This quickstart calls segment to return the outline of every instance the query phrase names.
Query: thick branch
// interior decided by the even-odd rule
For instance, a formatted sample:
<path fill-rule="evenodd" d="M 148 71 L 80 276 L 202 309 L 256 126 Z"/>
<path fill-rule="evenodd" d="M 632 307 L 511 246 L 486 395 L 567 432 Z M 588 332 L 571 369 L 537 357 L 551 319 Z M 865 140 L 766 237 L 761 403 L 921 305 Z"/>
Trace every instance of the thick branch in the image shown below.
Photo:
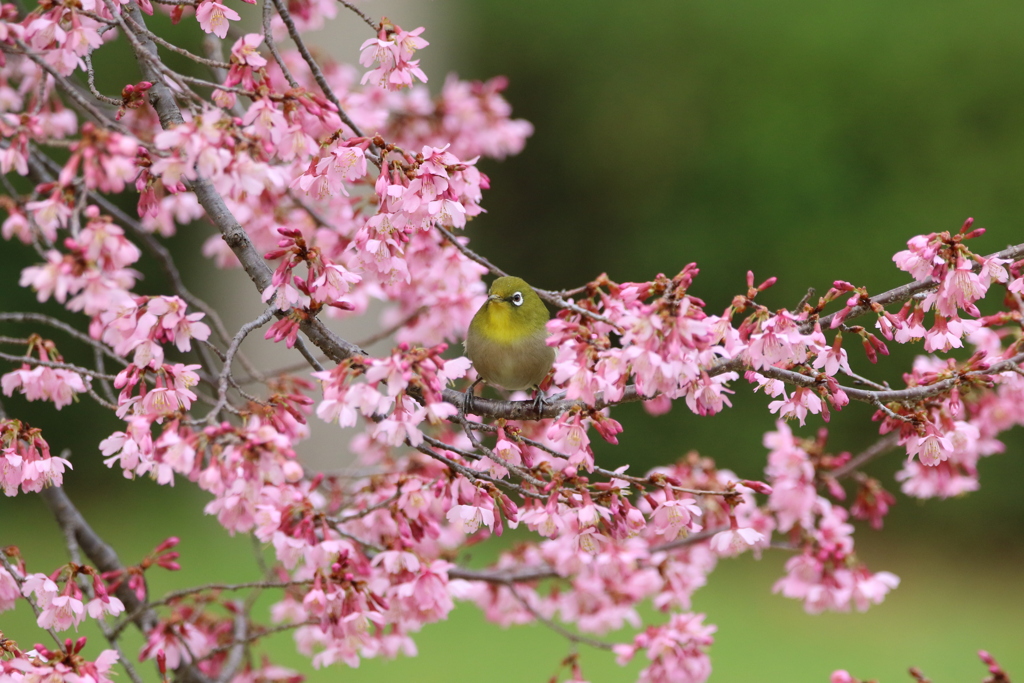
<path fill-rule="evenodd" d="M 68 497 L 61 487 L 50 487 L 43 490 L 40 495 L 54 516 L 62 530 L 73 535 L 82 551 L 102 573 L 123 571 L 124 567 L 113 548 L 104 541 L 90 526 Z M 126 611 L 134 615 L 133 622 L 145 634 L 157 625 L 158 618 L 154 610 L 143 603 L 129 586 L 127 581 L 122 581 L 115 593 L 125 606 Z M 182 683 L 211 683 L 208 679 L 192 666 L 183 664 L 177 673 Z"/>
<path fill-rule="evenodd" d="M 263 292 L 271 284 L 272 272 L 252 243 L 248 235 L 229 210 L 223 198 L 209 180 L 197 174 L 196 180 L 191 181 L 191 188 L 209 218 L 220 231 L 224 240 L 228 244 L 259 291 Z M 150 101 L 158 113 L 161 125 L 165 129 L 182 124 L 184 120 L 169 88 L 162 79 L 159 71 L 150 61 L 157 53 L 156 45 L 144 34 L 140 35 L 131 30 L 126 21 L 121 21 L 122 26 L 136 53 L 139 65 L 147 79 L 154 83 L 150 91 Z M 337 336 L 315 317 L 310 318 L 300 323 L 300 327 L 306 336 L 332 360 L 339 362 L 354 355 L 367 355 L 361 349 Z M 147 26 L 136 4 L 130 3 L 124 8 L 134 24 L 143 29 Z M 105 0 L 112 13 L 117 13 L 110 0 Z"/>
<path fill-rule="evenodd" d="M 43 490 L 40 494 L 61 528 L 74 534 L 80 548 L 101 572 L 112 572 L 123 571 L 124 567 L 113 548 L 104 541 L 90 526 L 68 497 L 61 487 L 50 487 Z M 156 614 L 150 609 L 146 608 L 126 582 L 122 582 L 115 593 L 129 613 L 137 613 L 134 622 L 143 632 L 147 632 L 155 626 L 158 620 Z"/>

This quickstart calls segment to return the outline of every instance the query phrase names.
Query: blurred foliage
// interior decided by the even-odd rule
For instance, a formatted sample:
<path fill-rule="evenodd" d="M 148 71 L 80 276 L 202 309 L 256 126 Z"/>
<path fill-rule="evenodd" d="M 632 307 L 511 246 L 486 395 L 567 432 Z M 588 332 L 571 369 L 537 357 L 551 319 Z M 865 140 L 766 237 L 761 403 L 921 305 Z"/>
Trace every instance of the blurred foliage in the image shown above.
<path fill-rule="evenodd" d="M 648 280 L 661 271 L 672 276 L 690 261 L 702 268 L 691 291 L 719 314 L 743 288 L 746 270 L 753 270 L 759 282 L 774 274 L 781 280 L 761 298 L 771 308 L 793 307 L 811 286 L 821 294 L 838 278 L 879 292 L 909 280 L 890 260 L 914 234 L 957 229 L 969 215 L 990 232 L 971 246 L 984 254 L 1021 241 L 1024 195 L 1019 189 L 1024 161 L 1024 6 L 1008 0 L 819 3 L 808 0 L 684 2 L 653 0 L 631 3 L 525 0 L 518 2 L 463 2 L 467 26 L 463 77 L 482 78 L 505 73 L 515 114 L 532 121 L 537 130 L 520 157 L 483 167 L 495 177 L 485 202 L 488 212 L 469 226 L 476 246 L 506 269 L 543 288 L 575 287 L 606 271 L 616 281 Z M 752 395 L 742 381 L 736 384 L 735 408 L 713 418 L 698 418 L 682 407 L 653 422 L 635 405 L 620 409 L 623 448 L 601 448 L 599 456 L 644 469 L 694 448 L 746 477 L 758 477 L 765 458 L 760 436 L 773 425 L 764 395 Z M 1024 536 L 1024 506 L 1015 491 L 1023 469 L 1019 456 L 982 462 L 983 493 L 966 503 L 935 503 L 919 514 L 902 508 L 895 515 L 923 533 L 930 528 L 971 533 L 979 517 L 997 518 L 1018 546 Z M 869 406 L 853 405 L 832 417 L 830 445 L 837 451 L 859 451 L 877 438 Z M 853 337 L 845 341 L 856 371 L 903 387 L 900 375 L 917 350 L 890 345 L 893 355 L 872 368 Z M 1018 431 L 1007 436 L 1008 452 L 1019 455 L 1024 442 Z M 875 466 L 890 484 L 896 463 Z M 820 420 L 798 432 L 811 437 Z"/>
<path fill-rule="evenodd" d="M 1024 195 L 1019 188 L 1024 157 L 1024 6 L 1010 0 L 812 2 L 808 0 L 644 0 L 628 3 L 599 0 L 436 0 L 437 22 L 459 24 L 459 45 L 436 44 L 424 52 L 450 50 L 463 78 L 510 77 L 508 100 L 537 130 L 523 154 L 502 163 L 482 163 L 494 182 L 483 203 L 487 211 L 468 230 L 479 250 L 541 288 L 576 287 L 606 270 L 617 281 L 643 280 L 696 261 L 703 270 L 693 289 L 716 314 L 743 288 L 746 270 L 781 279 L 763 298 L 773 309 L 793 306 L 811 286 L 822 292 L 837 278 L 880 292 L 908 279 L 889 260 L 911 235 L 957 228 L 968 215 L 991 232 L 973 246 L 986 253 L 1021 241 Z M 1020 600 L 1020 564 L 1024 556 L 1024 504 L 1019 493 L 1023 440 L 1018 431 L 1006 437 L 1008 454 L 981 462 L 981 494 L 922 505 L 901 496 L 881 535 L 860 532 L 857 547 L 874 568 L 896 571 L 905 582 L 884 604 L 865 615 L 805 616 L 797 603 L 768 594 L 784 557 L 725 562 L 695 601 L 721 629 L 713 653 L 714 681 L 824 681 L 830 669 L 845 666 L 857 676 L 899 680 L 908 665 L 918 665 L 937 680 L 980 680 L 983 672 L 972 651 L 986 646 L 1017 676 L 1024 667 L 1024 608 Z M 200 511 L 206 497 L 185 484 L 174 490 L 124 481 L 104 468 L 94 447 L 117 423 L 87 399 L 60 412 L 16 399 L 4 399 L 7 411 L 43 428 L 54 449 L 74 447 L 68 487 L 93 522 L 132 563 L 170 534 L 183 536 L 184 573 L 151 577 L 154 593 L 205 581 L 250 579 L 256 575 L 246 539 L 232 539 Z M 498 670 L 497 680 L 545 680 L 567 649 L 561 640 L 539 627 L 502 632 L 469 608 L 418 637 L 422 658 L 391 663 L 367 662 L 359 672 L 325 670 L 312 679 L 469 681 Z M 598 447 L 599 462 L 642 470 L 695 448 L 745 477 L 758 477 L 765 460 L 760 436 L 774 424 L 764 398 L 738 381 L 734 409 L 713 418 L 697 418 L 681 406 L 653 421 L 635 404 L 616 411 L 626 428 L 620 448 Z M 23 497 L 0 502 L 4 544 L 21 543 L 35 569 L 62 562 L 56 529 L 38 499 Z M 36 258 L 31 251 L 9 243 L 0 250 L 0 302 L 5 310 L 32 310 L 33 294 L 16 287 L 19 270 Z M 877 436 L 868 407 L 856 404 L 833 416 L 830 441 L 836 451 L 863 449 Z M 123 43 L 96 53 L 97 85 L 110 94 L 140 77 Z M 902 348 L 873 368 L 850 343 L 855 369 L 898 385 L 912 354 Z M 587 654 L 583 671 L 594 681 L 630 680 L 607 656 Z M 191 50 L 204 51 L 193 21 L 167 28 Z M 193 253 L 207 232 L 187 231 L 170 242 L 179 254 Z M 894 454 L 870 468 L 891 489 L 900 458 Z M 163 292 L 163 278 L 150 260 L 140 292 Z M 24 605 L 2 625 L 9 635 L 32 622 Z M 70 361 L 90 357 L 53 335 Z M 364 6 L 372 14 L 394 14 L 386 1 Z M 81 321 L 50 303 L 44 310 L 70 321 Z M 814 417 L 800 433 L 811 437 L 821 422 Z M 25 334 L 25 326 L 2 326 L 0 334 Z M 438 88 L 444 75 L 431 70 L 431 85 Z M 280 637 L 275 649 L 289 652 L 288 637 Z M 291 665 L 306 668 L 292 650 Z"/>

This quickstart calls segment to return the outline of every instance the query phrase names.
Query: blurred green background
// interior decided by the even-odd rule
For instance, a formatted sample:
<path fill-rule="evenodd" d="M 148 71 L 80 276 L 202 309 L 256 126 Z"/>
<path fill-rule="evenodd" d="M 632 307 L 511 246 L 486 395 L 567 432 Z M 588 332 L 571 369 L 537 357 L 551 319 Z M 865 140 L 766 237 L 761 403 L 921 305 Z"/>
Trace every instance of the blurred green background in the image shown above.
<path fill-rule="evenodd" d="M 500 163 L 482 162 L 493 183 L 483 202 L 488 211 L 467 230 L 478 248 L 506 269 L 546 288 L 574 287 L 605 271 L 617 281 L 646 279 L 696 261 L 703 269 L 692 291 L 718 313 L 743 286 L 746 270 L 781 279 L 763 298 L 773 308 L 791 307 L 812 286 L 823 292 L 835 278 L 848 280 L 878 292 L 907 280 L 889 260 L 913 234 L 956 229 L 969 215 L 990 232 L 974 245 L 984 254 L 1024 240 L 1024 40 L 1024 5 L 1008 0 L 810 2 L 806 0 L 637 1 L 443 0 L 397 5 L 381 0 L 362 5 L 373 16 L 387 15 L 408 29 L 422 22 L 433 45 L 420 54 L 435 90 L 449 68 L 470 79 L 507 74 L 514 111 L 537 127 L 523 154 Z M 865 679 L 907 680 L 906 667 L 919 666 L 936 681 L 980 681 L 985 672 L 973 653 L 986 647 L 1016 676 L 1024 676 L 1024 509 L 1020 492 L 1023 439 L 1019 430 L 1006 435 L 1007 453 L 981 462 L 981 492 L 960 499 L 922 504 L 900 496 L 882 534 L 860 529 L 857 550 L 873 569 L 895 571 L 904 581 L 886 602 L 865 614 L 806 616 L 799 605 L 769 593 L 787 557 L 778 552 L 723 563 L 695 598 L 695 607 L 720 627 L 712 651 L 713 681 L 826 681 L 830 671 L 842 667 Z M 171 491 L 146 482 L 130 483 L 101 467 L 94 445 L 116 425 L 87 401 L 58 413 L 6 398 L 7 411 L 45 429 L 54 448 L 74 447 L 75 472 L 67 479 L 70 494 L 131 563 L 168 535 L 181 535 L 184 572 L 153 576 L 153 593 L 212 580 L 242 580 L 256 577 L 247 539 L 230 538 L 200 511 L 205 497 L 184 484 Z M 419 635 L 419 658 L 315 672 L 311 680 L 542 681 L 554 675 L 568 644 L 540 627 L 505 630 L 486 624 L 472 605 Z M 774 424 L 763 399 L 739 384 L 732 411 L 702 420 L 680 407 L 654 421 L 633 405 L 616 412 L 626 427 L 620 447 L 599 449 L 600 462 L 644 469 L 696 449 L 746 478 L 759 477 L 765 460 L 760 436 Z M 36 570 L 62 562 L 58 534 L 38 499 L 0 500 L 0 544 L 19 544 Z M 876 438 L 867 407 L 857 405 L 832 416 L 830 444 L 835 451 L 862 449 Z M 31 308 L 32 296 L 16 287 L 18 272 L 33 256 L 10 244 L 0 251 L 0 299 L 8 311 Z M 594 682 L 632 681 L 637 665 L 623 672 L 605 654 L 585 651 L 584 674 Z M 895 382 L 913 354 L 896 348 L 874 368 L 853 352 L 855 370 Z M 37 637 L 26 608 L 0 617 L 0 629 L 23 644 Z M 895 453 L 869 469 L 890 487 L 899 463 Z M 271 648 L 294 667 L 307 669 L 283 636 Z M 182 251 L 206 235 L 188 233 L 171 240 Z M 162 289 L 154 272 L 143 289 Z M 799 433 L 811 436 L 821 423 L 814 420 Z M 496 550 L 474 548 L 479 562 Z M 189 275 L 197 290 L 204 274 Z"/>

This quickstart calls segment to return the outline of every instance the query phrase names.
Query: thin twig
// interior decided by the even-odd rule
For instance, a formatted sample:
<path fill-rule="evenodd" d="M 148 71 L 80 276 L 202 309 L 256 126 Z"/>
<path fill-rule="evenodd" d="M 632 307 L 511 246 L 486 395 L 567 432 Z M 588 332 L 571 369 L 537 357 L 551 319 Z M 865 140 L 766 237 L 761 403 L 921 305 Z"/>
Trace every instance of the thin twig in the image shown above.
<path fill-rule="evenodd" d="M 893 410 L 880 401 L 877 400 L 873 402 L 876 407 L 890 417 L 897 420 L 911 424 L 917 423 L 919 421 L 912 415 L 903 415 L 895 413 Z"/>
<path fill-rule="evenodd" d="M 479 581 L 507 585 L 511 583 L 533 582 L 547 579 L 564 578 L 553 567 L 545 565 L 520 568 L 496 568 L 479 570 L 462 567 L 454 567 L 448 570 L 449 577 L 473 581 Z M 666 552 L 679 549 L 700 542 L 707 540 L 717 534 L 730 529 L 728 525 L 705 530 L 674 541 L 650 547 L 650 553 Z"/>
<path fill-rule="evenodd" d="M 272 34 L 271 23 L 272 14 L 271 9 L 272 0 L 263 0 L 262 19 L 263 37 L 268 49 L 281 70 L 292 89 L 298 89 L 300 86 L 286 65 L 278 50 Z"/>
<path fill-rule="evenodd" d="M 607 642 L 580 635 L 569 630 L 552 620 L 542 615 L 522 596 L 518 592 L 514 583 L 510 582 L 505 584 L 505 586 L 522 606 L 536 619 L 550 629 L 574 643 L 585 644 L 598 649 L 611 650 L 613 645 Z"/>
<path fill-rule="evenodd" d="M 721 532 L 727 531 L 731 528 L 727 525 L 715 528 L 707 529 L 691 534 L 684 538 L 680 538 L 676 540 L 651 547 L 649 552 L 653 553 L 678 549 L 690 545 L 707 540 Z"/>
<path fill-rule="evenodd" d="M 532 287 L 541 299 L 556 307 L 566 309 L 596 321 L 604 323 L 621 332 L 621 327 L 606 317 L 583 308 L 565 299 L 558 292 Z M 468 248 L 453 234 L 440 224 L 434 225 L 458 251 L 471 260 L 484 266 L 494 274 L 500 277 L 509 276 L 506 272 L 496 266 L 483 256 Z"/>
<path fill-rule="evenodd" d="M 527 490 L 516 484 L 499 479 L 465 466 L 420 444 L 413 447 L 432 458 L 447 465 L 451 470 L 472 480 L 480 480 L 489 482 L 499 487 L 516 493 L 522 496 L 543 500 L 545 497 L 532 491 Z M 424 435 L 424 439 L 439 444 L 437 447 L 447 450 L 452 450 L 451 446 L 444 444 Z"/>
<path fill-rule="evenodd" d="M 218 379 L 218 397 L 216 403 L 207 416 L 207 421 L 211 423 L 216 420 L 221 409 L 226 405 L 229 381 L 231 373 L 233 359 L 241 344 L 250 333 L 268 322 L 274 316 L 275 310 L 272 306 L 256 319 L 242 326 L 232 340 L 225 354 L 225 358 Z"/>
<path fill-rule="evenodd" d="M 852 372 L 847 372 L 843 371 L 844 374 L 857 382 L 878 390 L 889 390 L 890 388 L 888 385 L 880 384 L 857 374 Z"/>
<path fill-rule="evenodd" d="M 117 399 L 113 392 L 113 388 L 110 382 L 97 375 L 101 387 L 108 402 L 115 405 L 117 404 Z M 93 346 L 93 354 L 95 366 L 98 372 L 102 374 L 106 374 L 105 361 L 104 356 L 100 350 Z"/>
<path fill-rule="evenodd" d="M 211 591 L 226 591 L 230 592 L 251 589 L 285 588 L 308 584 L 313 580 L 309 580 L 279 581 L 256 581 L 230 584 L 226 583 L 214 583 L 177 590 L 168 593 L 157 600 L 138 604 L 134 610 L 126 615 L 120 623 L 115 626 L 114 632 L 119 633 L 129 624 L 146 611 L 158 606 L 166 605 L 185 597 Z"/>
<path fill-rule="evenodd" d="M 852 308 L 844 318 L 844 322 L 864 315 L 872 311 L 871 304 L 890 305 L 904 302 L 917 295 L 937 287 L 939 283 L 929 277 L 923 281 L 915 281 L 887 291 L 870 298 L 868 304 L 860 304 Z M 998 258 L 1013 261 L 1020 259 L 1024 254 L 1024 244 L 1018 244 L 989 255 L 984 259 Z M 837 313 L 832 313 L 818 319 L 823 329 L 828 328 Z M 813 326 L 814 321 L 805 321 L 802 326 L 809 331 Z M 972 270 L 980 269 L 982 265 L 977 262 L 971 262 Z"/>
<path fill-rule="evenodd" d="M 59 73 L 30 47 L 20 39 L 15 37 L 14 41 L 23 55 L 27 57 L 52 77 L 57 85 L 70 99 L 72 105 L 77 109 L 92 118 L 98 123 L 102 125 L 125 135 L 131 135 L 130 131 L 124 126 L 118 122 L 113 121 L 86 99 L 78 88 Z"/>
<path fill-rule="evenodd" d="M 799 313 L 804 306 L 810 299 L 816 295 L 816 291 L 814 287 L 810 287 L 795 307 L 790 310 L 794 313 Z"/>
<path fill-rule="evenodd" d="M 123 366 L 127 366 L 128 362 L 116 354 L 104 344 L 90 337 L 60 320 L 47 315 L 31 312 L 0 312 L 0 322 L 13 322 L 20 323 L 33 322 L 47 325 L 60 330 L 79 341 L 87 344 L 93 348 L 98 350 L 107 357 L 116 361 Z"/>
<path fill-rule="evenodd" d="M 898 433 L 894 432 L 884 436 L 862 452 L 852 458 L 845 464 L 828 473 L 832 477 L 836 479 L 841 479 L 850 476 L 869 462 L 883 455 L 896 447 L 899 437 Z"/>
<path fill-rule="evenodd" d="M 140 26 L 135 23 L 130 16 L 125 16 L 126 21 L 128 21 L 137 32 L 144 32 L 147 37 L 159 45 L 176 53 L 182 55 L 195 62 L 207 66 L 225 70 L 230 69 L 231 65 L 222 61 L 205 58 L 190 52 L 187 50 L 165 40 L 156 34 L 146 28 Z"/>
<path fill-rule="evenodd" d="M 356 137 L 365 137 L 362 131 L 351 119 L 345 111 L 337 97 L 328 83 L 319 65 L 310 53 L 297 28 L 285 4 L 280 0 L 273 0 L 279 14 L 287 29 L 289 34 L 325 96 L 336 108 L 336 112 L 341 120 L 348 126 Z"/>
<path fill-rule="evenodd" d="M 93 96 L 103 102 L 116 106 L 121 106 L 121 100 L 107 96 L 99 92 L 95 84 L 95 74 L 91 59 L 91 55 L 87 54 L 83 57 L 86 68 L 88 86 Z"/>
<path fill-rule="evenodd" d="M 41 366 L 56 369 L 60 369 L 69 370 L 86 377 L 95 377 L 107 380 L 115 380 L 117 376 L 106 374 L 102 374 L 94 370 L 67 363 L 45 360 L 28 356 L 16 356 L 0 352 L 0 359 L 32 365 Z"/>
<path fill-rule="evenodd" d="M 399 499 L 401 493 L 397 493 L 384 500 L 352 514 L 342 517 L 329 518 L 331 522 L 338 524 L 349 522 L 358 519 L 362 518 L 374 512 L 388 507 Z"/>
<path fill-rule="evenodd" d="M 533 476 L 529 468 L 510 462 L 498 455 L 474 438 L 471 432 L 467 426 L 466 433 L 475 447 L 484 452 L 483 456 L 466 451 L 437 440 L 430 439 L 433 445 L 449 450 L 472 459 L 479 459 L 484 456 L 530 483 L 541 488 L 545 487 L 548 483 Z M 469 422 L 462 419 L 463 423 Z"/>
<path fill-rule="evenodd" d="M 313 625 L 319 623 L 316 619 L 308 621 L 288 624 L 284 624 L 269 628 L 262 629 L 256 632 L 249 634 L 241 639 L 234 639 L 230 642 L 215 648 L 210 651 L 200 659 L 206 659 L 226 651 L 240 644 L 247 644 L 271 635 L 301 627 L 307 625 Z"/>
<path fill-rule="evenodd" d="M 355 6 L 345 0 L 338 0 L 338 2 L 353 12 L 358 16 L 376 32 L 380 30 L 380 25 L 373 22 L 368 16 Z"/>
<path fill-rule="evenodd" d="M 300 353 L 311 367 L 312 367 L 317 371 L 323 371 L 325 368 L 308 348 L 303 340 L 296 338 L 294 346 Z"/>

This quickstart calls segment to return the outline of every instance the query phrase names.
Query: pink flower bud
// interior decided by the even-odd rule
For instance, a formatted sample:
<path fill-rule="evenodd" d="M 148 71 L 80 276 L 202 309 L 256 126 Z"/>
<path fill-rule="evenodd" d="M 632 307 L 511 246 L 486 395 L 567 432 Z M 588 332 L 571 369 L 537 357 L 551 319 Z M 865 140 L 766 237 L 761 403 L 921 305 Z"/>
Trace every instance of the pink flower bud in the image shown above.
<path fill-rule="evenodd" d="M 771 495 L 772 491 L 772 487 L 762 482 L 749 480 L 741 480 L 739 483 L 759 493 L 766 495 Z"/>

